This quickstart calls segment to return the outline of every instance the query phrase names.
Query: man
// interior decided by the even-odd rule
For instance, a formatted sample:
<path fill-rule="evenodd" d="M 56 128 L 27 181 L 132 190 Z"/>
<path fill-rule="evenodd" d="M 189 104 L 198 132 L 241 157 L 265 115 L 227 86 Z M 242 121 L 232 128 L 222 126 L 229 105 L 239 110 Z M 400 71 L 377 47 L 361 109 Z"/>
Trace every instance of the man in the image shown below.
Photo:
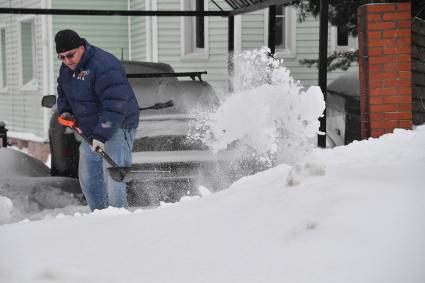
<path fill-rule="evenodd" d="M 92 144 L 82 141 L 80 146 L 79 177 L 81 187 L 91 209 L 103 209 L 109 206 L 128 208 L 126 186 L 125 182 L 116 182 L 110 177 L 106 168 L 111 166 L 96 152 L 103 149 L 120 166 L 131 166 L 131 151 L 136 130 L 139 120 L 139 106 L 132 89 L 127 79 L 125 70 L 117 58 L 101 49 L 91 45 L 74 31 L 67 29 L 58 32 L 55 37 L 56 48 L 58 59 L 62 61 L 57 82 L 58 100 L 57 104 L 59 115 L 66 119 L 72 118 L 76 120 L 77 125 Z"/>

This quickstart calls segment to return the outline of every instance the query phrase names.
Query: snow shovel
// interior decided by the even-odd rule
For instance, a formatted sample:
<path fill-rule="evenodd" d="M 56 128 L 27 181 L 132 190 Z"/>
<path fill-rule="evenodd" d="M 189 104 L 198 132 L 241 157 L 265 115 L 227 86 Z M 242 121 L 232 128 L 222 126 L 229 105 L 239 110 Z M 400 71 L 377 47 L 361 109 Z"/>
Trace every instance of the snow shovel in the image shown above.
<path fill-rule="evenodd" d="M 105 151 L 98 147 L 94 150 L 112 166 L 107 168 L 112 179 L 118 182 L 128 182 L 136 179 L 141 176 L 148 177 L 152 179 L 156 177 L 161 176 L 165 173 L 170 173 L 170 171 L 148 170 L 139 170 L 141 171 L 132 170 L 131 167 L 120 167 Z M 62 116 L 58 116 L 58 122 L 62 125 L 70 128 L 90 145 L 92 145 L 92 143 L 84 134 L 81 129 L 76 126 L 76 121 L 73 119 L 66 119 Z"/>

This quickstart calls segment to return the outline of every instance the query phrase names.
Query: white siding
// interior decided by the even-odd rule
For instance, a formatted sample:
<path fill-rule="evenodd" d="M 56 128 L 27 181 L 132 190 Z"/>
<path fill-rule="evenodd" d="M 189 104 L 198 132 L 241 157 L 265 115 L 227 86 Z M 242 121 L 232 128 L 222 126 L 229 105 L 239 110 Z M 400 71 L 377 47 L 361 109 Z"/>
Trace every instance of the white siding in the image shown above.
<path fill-rule="evenodd" d="M 158 61 L 171 64 L 177 72 L 196 71 L 208 71 L 208 75 L 202 77 L 216 87 L 226 87 L 226 77 L 227 51 L 228 47 L 227 42 L 228 32 L 227 34 L 228 23 L 227 18 L 217 17 L 208 17 L 209 39 L 208 37 L 209 51 L 209 56 L 205 59 L 189 59 L 181 57 L 181 21 L 180 17 L 158 17 Z M 180 0 L 162 0 L 158 2 L 158 10 L 180 10 Z M 217 11 L 218 9 L 214 4 L 209 1 L 209 5 L 208 9 L 212 11 Z M 224 1 L 215 1 L 221 3 Z"/>
<path fill-rule="evenodd" d="M 61 29 L 72 29 L 78 32 L 81 36 L 86 38 L 90 43 L 110 52 L 119 58 L 128 59 L 128 17 L 122 16 L 77 16 L 55 15 L 53 18 L 53 30 L 54 34 Z M 79 9 L 83 10 L 87 9 L 106 10 L 128 10 L 128 0 L 75 0 L 71 1 L 67 0 L 54 0 L 52 3 L 52 8 L 57 9 Z"/>
<path fill-rule="evenodd" d="M 35 75 L 37 83 L 37 88 L 33 90 L 23 90 L 21 83 L 21 52 L 19 27 L 20 23 L 18 20 L 29 16 L 13 15 L 6 15 L 0 15 L 0 25 L 6 26 L 6 60 L 7 70 L 6 74 L 7 80 L 7 87 L 5 91 L 0 93 L 0 121 L 6 122 L 7 127 L 11 132 L 30 133 L 43 139 L 47 137 L 43 122 L 44 116 L 44 112 L 41 106 L 41 94 L 48 91 L 43 84 L 43 72 L 42 55 L 44 42 L 42 42 L 42 35 L 41 24 L 42 18 L 47 16 L 34 16 L 35 30 L 36 70 Z M 0 2 L 0 7 L 12 7 L 41 8 L 41 0 L 11 1 L 4 0 Z"/>
<path fill-rule="evenodd" d="M 136 61 L 146 61 L 148 56 L 147 53 L 146 44 L 147 42 L 146 23 L 148 19 L 147 17 L 137 16 L 139 17 L 130 17 L 130 30 L 131 52 L 131 60 Z M 146 10 L 146 5 L 145 0 L 130 0 L 130 10 Z"/>
<path fill-rule="evenodd" d="M 120 16 L 73 16 L 53 15 L 53 37 L 59 30 L 66 29 L 71 29 L 76 31 L 79 35 L 87 40 L 91 44 L 99 47 L 115 55 L 117 58 L 127 60 L 128 58 L 128 17 Z M 67 0 L 54 0 L 52 3 L 54 9 L 72 9 L 121 10 L 128 10 L 128 0 L 75 0 L 71 1 Z M 57 75 L 61 62 L 55 59 L 55 75 Z"/>
<path fill-rule="evenodd" d="M 267 45 L 265 31 L 265 13 L 263 9 L 258 11 L 252 12 L 241 16 L 241 46 L 242 50 L 251 49 L 255 49 Z"/>

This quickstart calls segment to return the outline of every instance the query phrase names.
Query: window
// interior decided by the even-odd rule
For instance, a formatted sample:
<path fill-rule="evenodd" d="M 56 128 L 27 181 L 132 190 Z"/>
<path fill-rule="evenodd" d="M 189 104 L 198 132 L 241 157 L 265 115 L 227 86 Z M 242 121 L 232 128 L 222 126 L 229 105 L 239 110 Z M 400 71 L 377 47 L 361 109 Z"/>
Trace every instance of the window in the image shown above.
<path fill-rule="evenodd" d="M 349 35 L 346 27 L 344 26 L 332 26 L 331 29 L 331 43 L 332 51 L 336 51 L 337 52 L 341 51 L 345 51 L 357 49 L 358 45 L 356 36 L 355 38 Z"/>
<path fill-rule="evenodd" d="M 295 57 L 296 53 L 296 17 L 297 13 L 295 9 L 291 7 L 286 7 L 282 5 L 276 6 L 275 36 L 275 53 L 279 56 L 285 58 L 291 58 Z"/>
<path fill-rule="evenodd" d="M 195 49 L 200 49 L 205 47 L 205 41 L 204 32 L 205 24 L 204 26 L 205 17 L 201 16 L 198 16 L 194 18 L 196 22 L 194 26 L 195 26 L 194 34 L 195 40 Z M 196 11 L 204 11 L 204 4 L 203 0 L 196 0 Z"/>
<path fill-rule="evenodd" d="M 0 46 L 1 50 L 0 59 L 1 68 L 0 83 L 0 89 L 2 89 L 6 88 L 7 83 L 6 70 L 6 30 L 5 28 L 1 28 L 0 31 Z"/>
<path fill-rule="evenodd" d="M 347 28 L 344 26 L 337 26 L 337 46 L 348 46 L 349 42 L 349 38 Z"/>
<path fill-rule="evenodd" d="M 34 20 L 28 21 L 22 21 L 20 25 L 21 31 L 21 66 L 22 82 L 22 86 L 34 86 L 35 82 L 35 53 Z"/>
<path fill-rule="evenodd" d="M 182 57 L 189 58 L 194 58 L 207 59 L 208 55 L 208 24 L 207 17 L 199 16 L 194 17 L 182 17 L 182 36 L 181 41 L 182 49 Z M 181 0 L 181 6 L 182 10 L 189 10 L 204 11 L 207 6 L 208 1 L 202 0 Z"/>

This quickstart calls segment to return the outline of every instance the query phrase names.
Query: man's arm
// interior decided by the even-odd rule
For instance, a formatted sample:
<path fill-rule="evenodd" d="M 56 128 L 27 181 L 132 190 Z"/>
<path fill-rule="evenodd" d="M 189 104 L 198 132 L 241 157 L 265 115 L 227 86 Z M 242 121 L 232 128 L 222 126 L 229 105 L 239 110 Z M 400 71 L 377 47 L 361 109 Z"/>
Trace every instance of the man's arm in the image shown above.
<path fill-rule="evenodd" d="M 59 115 L 65 112 L 73 113 L 72 112 L 72 110 L 68 102 L 60 83 L 60 79 L 58 77 L 57 82 L 58 82 L 57 89 L 58 96 L 57 103 L 57 107 Z"/>
<path fill-rule="evenodd" d="M 96 77 L 95 87 L 95 91 L 101 103 L 102 110 L 99 116 L 97 124 L 93 132 L 93 136 L 90 138 L 104 142 L 112 137 L 115 132 L 121 125 L 126 116 L 128 103 L 134 95 L 126 77 L 119 69 L 111 69 L 103 72 Z"/>

